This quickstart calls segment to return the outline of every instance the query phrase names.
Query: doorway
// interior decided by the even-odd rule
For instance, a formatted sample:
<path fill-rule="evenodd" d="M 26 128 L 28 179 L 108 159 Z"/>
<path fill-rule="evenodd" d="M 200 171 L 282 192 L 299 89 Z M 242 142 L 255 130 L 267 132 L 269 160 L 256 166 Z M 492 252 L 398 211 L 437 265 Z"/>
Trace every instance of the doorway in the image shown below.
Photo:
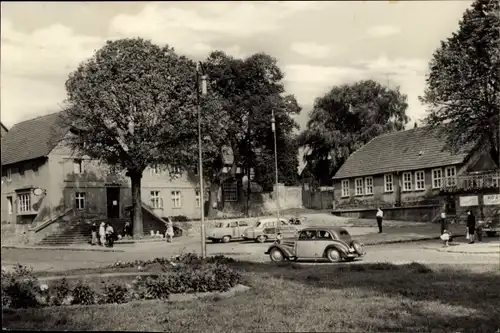
<path fill-rule="evenodd" d="M 107 200 L 107 217 L 110 219 L 115 219 L 120 217 L 120 188 L 118 187 L 108 187 L 106 188 Z"/>

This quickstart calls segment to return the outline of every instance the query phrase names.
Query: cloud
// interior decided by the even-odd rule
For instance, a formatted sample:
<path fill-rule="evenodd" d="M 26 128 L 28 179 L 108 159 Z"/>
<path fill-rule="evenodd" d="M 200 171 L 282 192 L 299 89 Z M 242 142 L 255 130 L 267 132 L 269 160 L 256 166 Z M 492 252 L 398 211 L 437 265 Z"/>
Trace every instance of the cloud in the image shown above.
<path fill-rule="evenodd" d="M 167 42 L 181 52 L 197 56 L 206 55 L 208 49 L 214 49 L 213 44 L 224 38 L 236 40 L 240 38 L 250 38 L 262 34 L 274 31 L 281 27 L 282 20 L 296 13 L 312 7 L 315 2 L 309 1 L 303 2 L 213 2 L 199 3 L 196 7 L 166 6 L 162 3 L 153 3 L 146 6 L 138 14 L 120 14 L 111 21 L 110 28 L 110 34 L 119 37 L 139 36 L 150 39 L 157 43 L 163 44 Z M 227 49 L 240 54 L 239 45 L 234 44 Z M 208 47 L 192 47 L 198 44 L 202 44 Z"/>
<path fill-rule="evenodd" d="M 372 26 L 367 29 L 366 32 L 368 36 L 376 38 L 381 38 L 399 34 L 403 31 L 400 27 L 388 25 L 378 25 L 376 26 Z"/>
<path fill-rule="evenodd" d="M 369 71 L 387 74 L 404 74 L 412 72 L 418 74 L 425 74 L 428 65 L 426 60 L 417 58 L 400 58 L 390 59 L 386 56 L 379 56 L 378 58 L 369 60 L 359 60 L 354 63 L 364 66 Z"/>
<path fill-rule="evenodd" d="M 311 58 L 315 59 L 319 59 L 326 58 L 335 54 L 330 46 L 322 44 L 311 42 L 295 42 L 291 44 L 290 49 L 298 54 L 302 55 L 302 56 Z"/>
<path fill-rule="evenodd" d="M 2 19 L 1 26 L 1 38 L 2 42 L 1 55 L 1 97 L 2 121 L 9 125 L 26 118 L 35 116 L 45 113 L 57 111 L 65 96 L 64 82 L 71 71 L 75 70 L 79 63 L 92 55 L 94 50 L 103 45 L 104 40 L 100 38 L 91 36 L 77 35 L 69 28 L 60 24 L 47 26 L 29 33 L 18 32 L 9 20 Z"/>

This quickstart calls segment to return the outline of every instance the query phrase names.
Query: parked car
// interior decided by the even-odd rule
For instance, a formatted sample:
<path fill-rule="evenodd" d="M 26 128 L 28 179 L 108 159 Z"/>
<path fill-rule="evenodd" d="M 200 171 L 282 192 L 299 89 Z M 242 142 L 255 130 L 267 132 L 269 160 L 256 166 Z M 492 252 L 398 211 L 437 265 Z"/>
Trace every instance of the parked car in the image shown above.
<path fill-rule="evenodd" d="M 498 219 L 491 219 L 485 222 L 479 221 L 479 224 L 478 229 L 483 231 L 481 232 L 485 232 L 488 237 L 495 237 L 500 230 L 500 224 Z"/>
<path fill-rule="evenodd" d="M 211 228 L 207 230 L 206 237 L 209 241 L 210 240 L 215 243 L 222 241 L 224 244 L 232 240 L 238 240 L 243 239 L 243 234 L 245 230 L 249 227 L 249 223 L 242 221 L 235 221 L 233 222 L 220 222 L 215 225 L 215 228 Z"/>
<path fill-rule="evenodd" d="M 326 259 L 332 262 L 347 261 L 351 261 L 358 257 L 364 256 L 365 252 L 361 243 L 352 239 L 347 229 L 342 227 L 307 227 L 300 231 L 297 236 L 288 239 L 284 239 L 279 243 L 275 243 L 269 247 L 265 254 L 269 255 L 272 261 L 277 262 L 287 260 L 294 261 L 298 259 Z"/>
<path fill-rule="evenodd" d="M 266 218 L 262 219 L 259 219 L 255 225 L 255 226 L 246 229 L 242 237 L 246 240 L 253 240 L 257 242 L 263 243 L 269 240 L 275 240 L 278 233 L 281 233 L 284 237 L 288 236 L 292 236 L 296 234 L 298 230 L 300 230 L 300 226 L 291 225 L 286 219 L 280 218 L 278 223 L 278 218 Z"/>

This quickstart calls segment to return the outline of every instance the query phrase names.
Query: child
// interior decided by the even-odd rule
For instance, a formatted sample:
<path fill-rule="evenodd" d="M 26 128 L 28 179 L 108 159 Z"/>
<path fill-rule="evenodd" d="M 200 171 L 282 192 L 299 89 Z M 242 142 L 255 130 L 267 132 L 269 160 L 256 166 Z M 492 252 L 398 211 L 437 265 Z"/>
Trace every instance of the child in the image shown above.
<path fill-rule="evenodd" d="M 450 234 L 447 230 L 444 230 L 441 236 L 440 235 L 441 241 L 442 239 L 444 243 L 444 247 L 448 247 L 449 246 Z"/>

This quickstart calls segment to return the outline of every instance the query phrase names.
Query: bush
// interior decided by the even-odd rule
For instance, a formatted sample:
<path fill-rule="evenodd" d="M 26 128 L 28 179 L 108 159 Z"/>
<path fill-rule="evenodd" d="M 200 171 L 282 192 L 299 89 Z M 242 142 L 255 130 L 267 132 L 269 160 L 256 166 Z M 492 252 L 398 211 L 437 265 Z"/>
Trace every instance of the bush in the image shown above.
<path fill-rule="evenodd" d="M 65 300 L 71 293 L 71 289 L 68 283 L 66 278 L 63 278 L 57 282 L 51 289 L 51 293 L 53 293 L 52 297 L 50 299 L 50 305 L 52 305 L 57 306 L 62 305 Z"/>
<path fill-rule="evenodd" d="M 172 222 L 188 222 L 189 220 L 186 216 L 182 215 L 177 215 L 179 216 L 172 216 L 171 218 Z"/>
<path fill-rule="evenodd" d="M 107 304 L 119 304 L 126 303 L 129 299 L 129 289 L 124 285 L 113 283 L 112 284 L 106 285 L 104 287 L 103 302 Z"/>
<path fill-rule="evenodd" d="M 72 299 L 71 304 L 91 305 L 96 303 L 96 294 L 94 290 L 88 285 L 85 283 L 81 281 L 79 281 L 75 286 L 72 291 L 71 296 L 72 294 Z"/>
<path fill-rule="evenodd" d="M 129 263 L 116 263 L 113 267 L 124 267 L 145 266 L 159 264 L 166 273 L 156 277 L 149 276 L 145 279 L 138 277 L 133 281 L 133 285 L 128 285 L 112 283 L 104 285 L 101 293 L 96 292 L 92 287 L 80 280 L 72 289 L 64 277 L 50 288 L 46 284 L 41 285 L 30 269 L 24 266 L 18 265 L 13 272 L 6 272 L 2 270 L 2 307 L 23 308 L 45 306 L 55 306 L 75 304 L 87 305 L 100 304 L 125 303 L 133 299 L 167 299 L 171 293 L 187 293 L 217 291 L 225 291 L 240 283 L 242 278 L 240 274 L 224 264 L 235 260 L 221 256 L 217 256 L 204 259 L 195 254 L 187 253 L 176 257 L 173 261 L 163 258 L 158 258 L 148 261 L 137 261 Z"/>
<path fill-rule="evenodd" d="M 2 269 L 1 278 L 2 306 L 4 307 L 21 308 L 36 307 L 40 305 L 40 285 L 38 279 L 33 274 L 32 269 L 18 264 L 14 267 L 13 272 L 7 272 Z"/>

